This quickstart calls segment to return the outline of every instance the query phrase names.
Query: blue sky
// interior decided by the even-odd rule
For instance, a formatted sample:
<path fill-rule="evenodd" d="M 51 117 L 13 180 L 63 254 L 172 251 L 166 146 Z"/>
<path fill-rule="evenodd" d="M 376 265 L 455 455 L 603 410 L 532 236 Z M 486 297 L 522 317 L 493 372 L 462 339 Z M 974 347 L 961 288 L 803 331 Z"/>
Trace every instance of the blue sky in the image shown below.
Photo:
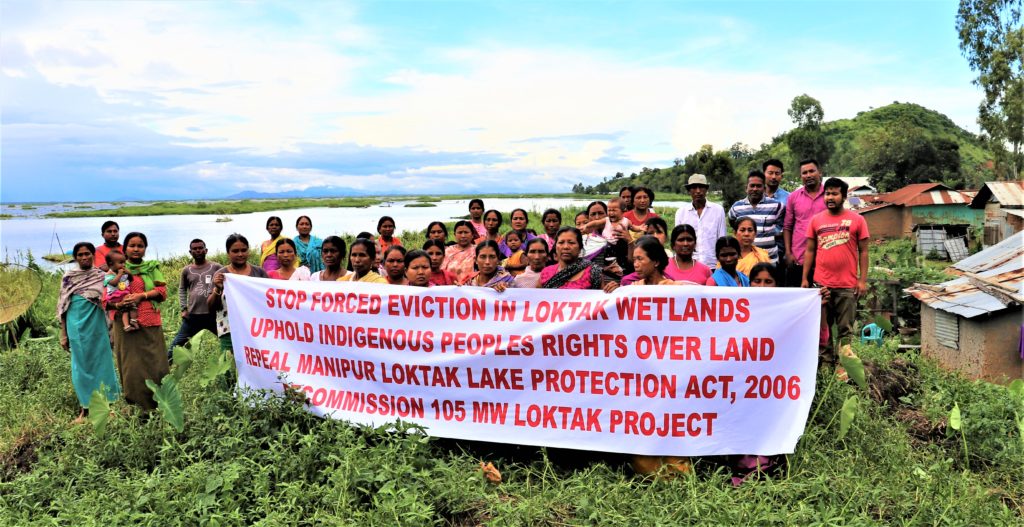
<path fill-rule="evenodd" d="M 575 181 L 595 182 L 615 173 L 667 165 L 706 144 L 722 149 L 738 141 L 756 147 L 791 126 L 786 111 L 793 97 L 805 92 L 821 100 L 828 121 L 897 101 L 915 102 L 941 112 L 973 132 L 980 93 L 957 46 L 954 1 L 882 2 L 301 2 L 0 2 L 0 201 L 219 198 L 245 190 L 275 192 L 327 186 L 369 192 L 567 191 Z"/>

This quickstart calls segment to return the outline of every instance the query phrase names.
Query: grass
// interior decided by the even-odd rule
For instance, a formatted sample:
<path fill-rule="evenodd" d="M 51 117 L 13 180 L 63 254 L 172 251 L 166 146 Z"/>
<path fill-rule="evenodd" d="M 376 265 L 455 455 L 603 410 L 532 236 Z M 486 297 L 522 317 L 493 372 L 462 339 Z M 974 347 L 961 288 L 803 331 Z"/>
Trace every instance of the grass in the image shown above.
<path fill-rule="evenodd" d="M 437 205 L 431 202 L 419 202 L 415 203 L 404 204 L 404 207 L 411 208 L 419 208 L 436 207 Z"/>
<path fill-rule="evenodd" d="M 31 268 L 10 264 L 0 264 L 0 324 L 7 324 L 21 315 L 30 308 L 40 292 L 42 285 L 38 274 Z"/>
<path fill-rule="evenodd" d="M 14 218 L 14 215 L 5 213 L 0 213 L 0 220 L 9 219 Z"/>
<path fill-rule="evenodd" d="M 901 362 L 914 365 L 916 386 L 897 407 L 884 403 L 868 404 L 847 438 L 837 441 L 833 419 L 844 399 L 858 389 L 823 378 L 812 421 L 785 473 L 733 489 L 713 458 L 699 463 L 697 477 L 657 482 L 634 478 L 616 456 L 596 456 L 582 463 L 563 452 L 508 448 L 489 456 L 487 445 L 463 445 L 426 438 L 415 429 L 400 435 L 314 418 L 283 398 L 252 405 L 224 390 L 200 389 L 193 375 L 185 375 L 186 429 L 178 435 L 159 419 L 118 414 L 104 439 L 68 423 L 76 405 L 69 383 L 67 356 L 50 341 L 31 341 L 5 355 L 0 378 L 0 396 L 10 403 L 0 411 L 0 514 L 5 523 L 24 524 L 47 518 L 50 524 L 106 523 L 111 525 L 143 523 L 187 525 L 214 521 L 227 525 L 323 523 L 376 524 L 675 524 L 684 523 L 739 524 L 876 523 L 915 524 L 1012 524 L 1020 521 L 1024 494 L 1018 471 L 1024 448 L 1010 425 L 1013 412 L 1022 410 L 1011 402 L 1004 387 L 966 381 L 941 371 L 919 357 L 896 355 L 892 341 L 882 348 L 859 349 L 860 354 L 889 370 Z M 965 463 L 957 439 L 936 431 L 955 400 L 963 408 L 971 456 Z M 506 480 L 499 486 L 487 484 L 475 468 L 481 456 L 497 462 Z M 195 351 L 201 363 L 216 347 L 209 336 Z M 52 310 L 52 298 L 42 297 L 33 310 Z M 177 320 L 173 301 L 164 305 L 166 321 Z M 180 259 L 165 264 L 168 273 L 186 262 Z"/>
<path fill-rule="evenodd" d="M 177 202 L 156 202 L 144 205 L 126 206 L 110 209 L 79 210 L 48 213 L 45 217 L 110 217 L 209 214 L 215 215 L 239 214 L 289 209 L 316 207 L 366 207 L 378 204 L 383 200 L 372 198 L 333 198 L 329 199 L 289 199 L 267 200 L 209 201 L 201 201 L 193 203 Z"/>
<path fill-rule="evenodd" d="M 1024 412 L 1024 401 L 1013 398 L 1005 387 L 972 381 L 944 371 L 916 354 L 900 354 L 893 339 L 878 347 L 855 346 L 870 365 L 869 392 L 822 375 L 808 426 L 785 471 L 733 488 L 719 458 L 699 459 L 694 476 L 658 482 L 633 476 L 623 457 L 433 439 L 404 424 L 397 433 L 313 417 L 291 399 L 246 400 L 221 385 L 201 387 L 196 366 L 182 376 L 185 428 L 178 434 L 159 415 L 146 419 L 119 403 L 103 437 L 69 422 L 77 412 L 68 356 L 56 343 L 53 315 L 59 276 L 45 273 L 40 296 L 19 323 L 33 335 L 0 357 L 0 516 L 3 525 L 206 525 L 480 525 L 683 525 L 832 525 L 1020 525 L 1024 517 L 1024 441 L 1012 420 Z M 838 439 L 839 409 L 852 394 L 864 400 L 847 437 Z M 947 415 L 955 403 L 962 410 L 964 438 L 945 433 Z M 179 315 L 176 301 L 162 303 L 167 340 L 176 332 Z M 487 483 L 477 468 L 482 459 L 495 462 L 505 480 L 499 485 Z M 192 350 L 199 365 L 216 351 L 216 339 L 206 334 Z M 177 276 L 188 258 L 175 258 L 162 264 L 166 276 Z M 176 298 L 176 280 L 171 283 L 168 297 Z"/>

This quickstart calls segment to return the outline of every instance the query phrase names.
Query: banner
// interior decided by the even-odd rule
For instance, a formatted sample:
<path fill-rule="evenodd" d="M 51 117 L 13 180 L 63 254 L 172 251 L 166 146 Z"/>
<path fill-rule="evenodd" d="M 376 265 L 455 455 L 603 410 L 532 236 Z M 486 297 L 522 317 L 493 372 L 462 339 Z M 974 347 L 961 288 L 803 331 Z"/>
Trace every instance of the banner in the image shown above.
<path fill-rule="evenodd" d="M 463 287 L 420 288 L 359 283 L 282 281 L 227 275 L 226 298 L 240 387 L 281 391 L 286 384 L 304 392 L 312 413 L 377 426 L 400 419 L 423 425 L 432 436 L 648 455 L 780 454 L 792 452 L 803 430 L 814 393 L 821 303 L 814 289 L 734 288 L 691 286 L 626 286 L 614 292 L 512 289 L 499 293 L 489 288 Z"/>

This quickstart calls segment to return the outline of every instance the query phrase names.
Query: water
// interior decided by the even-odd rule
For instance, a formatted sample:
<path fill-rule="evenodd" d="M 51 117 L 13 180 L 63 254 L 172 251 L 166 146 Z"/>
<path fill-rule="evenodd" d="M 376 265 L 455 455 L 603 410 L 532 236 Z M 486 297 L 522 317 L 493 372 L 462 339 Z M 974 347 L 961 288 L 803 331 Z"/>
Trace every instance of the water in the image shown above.
<path fill-rule="evenodd" d="M 140 216 L 112 218 L 119 223 L 122 238 L 131 231 L 145 232 L 149 241 L 148 258 L 161 258 L 187 254 L 190 241 L 195 238 L 205 239 L 211 253 L 224 252 L 223 244 L 228 235 L 237 232 L 245 235 L 254 246 L 268 238 L 265 227 L 268 216 L 280 216 L 285 222 L 285 236 L 295 236 L 294 221 L 301 215 L 308 215 L 313 221 L 313 233 L 321 238 L 334 234 L 356 234 L 362 231 L 375 233 L 379 216 L 388 215 L 395 219 L 398 233 L 405 231 L 423 231 L 432 220 L 450 221 L 468 214 L 468 200 L 445 200 L 435 203 L 436 207 L 405 207 L 411 200 L 360 208 L 331 208 L 321 207 L 229 215 L 231 222 L 217 222 L 218 215 Z M 38 261 L 43 255 L 70 251 L 74 244 L 80 241 L 102 242 L 100 227 L 107 217 L 75 218 L 45 218 L 19 213 L 16 218 L 0 221 L 0 237 L 4 260 L 23 262 L 28 249 Z M 589 201 L 563 198 L 489 198 L 484 201 L 487 208 L 500 210 L 505 217 L 505 229 L 508 224 L 508 213 L 516 207 L 530 211 L 531 219 L 547 208 L 574 207 L 582 210 Z M 39 214 L 65 206 L 49 205 L 25 212 Z M 679 207 L 679 202 L 657 202 L 660 207 Z M 14 214 L 15 208 L 4 206 L 4 212 Z M 572 224 L 573 218 L 563 218 L 563 224 Z M 109 208 L 109 204 L 96 204 L 96 208 Z"/>

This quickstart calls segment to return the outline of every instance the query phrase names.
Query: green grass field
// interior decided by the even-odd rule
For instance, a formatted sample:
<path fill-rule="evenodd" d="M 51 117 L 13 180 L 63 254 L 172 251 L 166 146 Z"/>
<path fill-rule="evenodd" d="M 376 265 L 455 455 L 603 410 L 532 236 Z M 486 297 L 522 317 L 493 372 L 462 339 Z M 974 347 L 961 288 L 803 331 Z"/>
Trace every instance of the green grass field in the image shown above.
<path fill-rule="evenodd" d="M 823 374 L 805 433 L 783 471 L 733 487 L 720 458 L 698 459 L 695 474 L 667 481 L 634 476 L 625 457 L 432 439 L 415 428 L 400 426 L 398 431 L 360 427 L 310 416 L 296 400 L 280 397 L 257 401 L 242 399 L 222 382 L 202 385 L 203 367 L 217 351 L 215 337 L 206 334 L 191 350 L 197 360 L 180 381 L 184 412 L 184 431 L 176 432 L 158 413 L 147 418 L 118 402 L 102 437 L 88 425 L 70 424 L 79 410 L 71 387 L 69 357 L 55 341 L 53 315 L 59 276 L 44 273 L 42 293 L 16 330 L 32 334 L 0 356 L 0 525 L 627 525 L 1020 525 L 1024 518 L 1024 439 L 1016 419 L 1024 419 L 1024 400 L 1003 386 L 969 381 L 941 370 L 914 353 L 899 353 L 892 339 L 880 347 L 856 347 L 871 366 L 867 391 Z M 843 404 L 855 396 L 858 409 L 847 435 L 839 439 Z M 178 309 L 175 301 L 162 304 L 167 339 L 177 331 Z M 504 477 L 501 484 L 487 483 L 478 467 L 483 460 L 494 462 Z M 962 430 L 946 432 L 954 404 L 962 411 Z M 186 258 L 164 262 L 164 274 L 176 277 Z M 173 280 L 168 297 L 177 297 Z"/>

